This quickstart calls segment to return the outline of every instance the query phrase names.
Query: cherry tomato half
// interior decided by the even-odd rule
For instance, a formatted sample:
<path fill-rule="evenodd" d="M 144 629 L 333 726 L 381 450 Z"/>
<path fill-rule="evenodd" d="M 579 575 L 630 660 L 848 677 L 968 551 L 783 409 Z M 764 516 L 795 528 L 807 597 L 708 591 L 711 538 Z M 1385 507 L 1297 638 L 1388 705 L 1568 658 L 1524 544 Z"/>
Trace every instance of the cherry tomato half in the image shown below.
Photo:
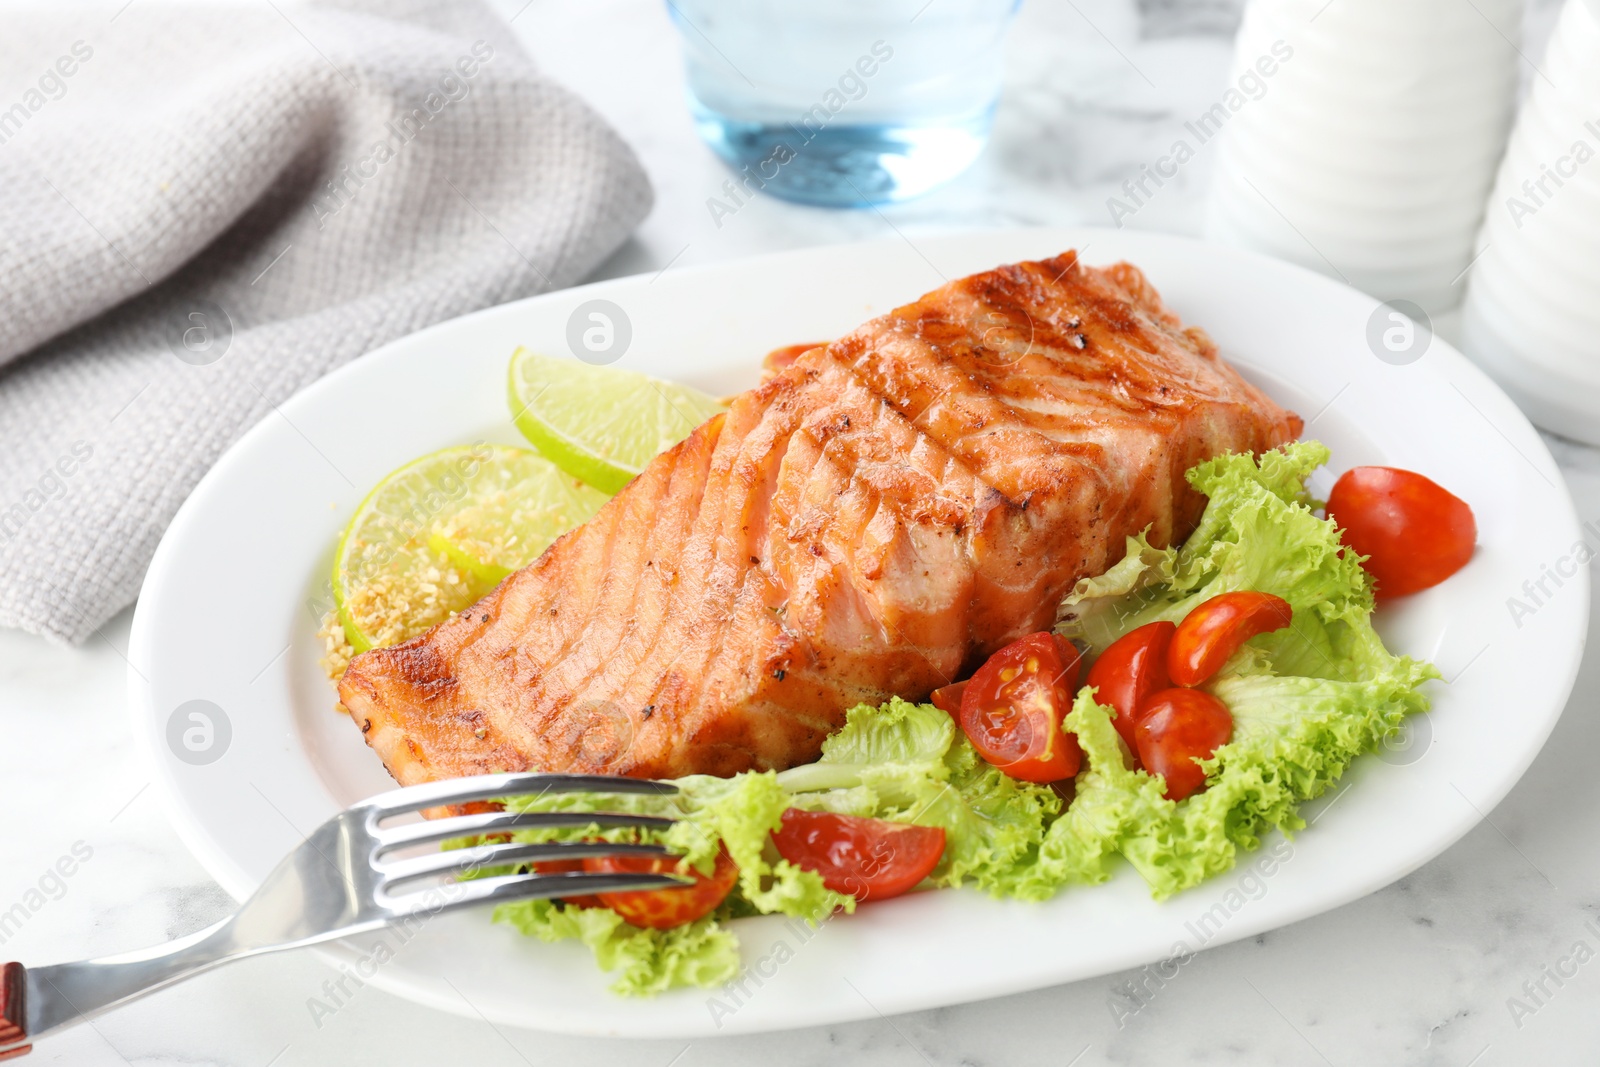
<path fill-rule="evenodd" d="M 1082 754 L 1075 737 L 1061 730 L 1063 719 L 1071 709 L 1081 658 L 1075 647 L 1046 631 L 1022 637 L 993 654 L 969 680 L 962 702 L 959 724 L 981 756 L 1013 778 L 1042 784 L 1074 776 L 1081 765 Z"/>
<path fill-rule="evenodd" d="M 1135 723 L 1143 702 L 1150 694 L 1171 687 L 1167 669 L 1168 648 L 1177 626 L 1169 621 L 1156 621 L 1137 628 L 1121 637 L 1100 654 L 1089 671 L 1085 684 L 1096 688 L 1096 702 L 1114 709 L 1117 713 L 1113 724 L 1131 751 L 1135 751 Z"/>
<path fill-rule="evenodd" d="M 771 835 L 780 856 L 801 868 L 817 872 L 828 889 L 851 895 L 861 902 L 891 898 L 904 893 L 926 878 L 941 859 L 945 845 L 945 829 L 828 813 L 791 809 L 784 811 L 781 828 Z"/>
<path fill-rule="evenodd" d="M 1206 775 L 1195 760 L 1209 758 L 1231 738 L 1233 721 L 1227 706 L 1217 697 L 1201 689 L 1173 688 L 1153 694 L 1143 704 L 1136 729 L 1137 750 L 1147 771 L 1165 778 L 1165 796 L 1175 802 L 1204 789 Z"/>
<path fill-rule="evenodd" d="M 722 902 L 737 882 L 738 869 L 725 849 L 719 851 L 711 875 L 707 876 L 691 868 L 681 871 L 677 869 L 678 860 L 672 857 L 616 855 L 584 858 L 583 862 L 585 871 L 611 873 L 666 873 L 692 877 L 694 885 L 678 888 L 611 892 L 596 894 L 600 903 L 618 913 L 627 922 L 638 927 L 665 929 L 690 923 L 708 914 Z"/>
<path fill-rule="evenodd" d="M 1342 542 L 1367 558 L 1363 566 L 1374 579 L 1376 596 L 1380 599 L 1406 595 L 1437 585 L 1467 564 L 1473 554 L 1477 531 L 1473 514 L 1468 504 L 1422 475 L 1402 469 L 1370 466 L 1351 468 L 1336 481 L 1327 503 L 1327 517 L 1342 528 Z"/>
<path fill-rule="evenodd" d="M 960 712 L 963 694 L 968 685 L 968 681 L 963 680 L 935 689 L 930 695 L 929 700 L 933 705 L 946 712 L 959 721 Z"/>
<path fill-rule="evenodd" d="M 1204 682 L 1217 672 L 1245 641 L 1259 634 L 1284 628 L 1292 622 L 1292 607 L 1282 598 L 1272 594 L 1246 591 L 1220 594 L 1198 605 L 1178 624 L 1168 649 L 1168 676 L 1175 686 L 1195 686 Z"/>

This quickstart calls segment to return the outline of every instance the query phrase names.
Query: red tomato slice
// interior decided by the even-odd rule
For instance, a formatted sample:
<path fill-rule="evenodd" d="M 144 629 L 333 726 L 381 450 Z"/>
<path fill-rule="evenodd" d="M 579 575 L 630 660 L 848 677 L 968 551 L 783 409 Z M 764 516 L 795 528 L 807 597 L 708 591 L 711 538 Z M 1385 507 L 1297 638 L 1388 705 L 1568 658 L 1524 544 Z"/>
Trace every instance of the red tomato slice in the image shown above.
<path fill-rule="evenodd" d="M 599 903 L 617 912 L 627 922 L 638 927 L 665 929 L 690 923 L 708 914 L 722 902 L 737 882 L 738 869 L 725 850 L 720 850 L 711 875 L 707 876 L 691 868 L 681 871 L 677 869 L 678 860 L 671 857 L 622 855 L 586 857 L 583 861 L 585 871 L 610 873 L 666 873 L 692 877 L 695 884 L 681 888 L 609 892 L 596 894 Z"/>
<path fill-rule="evenodd" d="M 945 845 L 945 831 L 939 827 L 928 827 L 838 814 L 791 809 L 784 811 L 781 828 L 771 835 L 778 854 L 793 864 L 819 874 L 828 889 L 851 895 L 861 902 L 890 898 L 905 893 L 929 875 L 941 858 Z"/>
<path fill-rule="evenodd" d="M 1165 779 L 1165 796 L 1175 802 L 1205 789 L 1205 773 L 1194 760 L 1208 758 L 1231 739 L 1233 720 L 1227 706 L 1217 697 L 1200 689 L 1171 688 L 1154 694 L 1147 699 L 1140 712 L 1136 733 L 1139 756 L 1148 771 Z"/>
<path fill-rule="evenodd" d="M 1045 784 L 1076 775 L 1083 756 L 1075 737 L 1062 731 L 1062 721 L 1071 708 L 1081 658 L 1076 649 L 1047 631 L 1025 636 L 993 654 L 969 681 L 964 692 L 959 723 L 981 756 L 1013 778 Z"/>
<path fill-rule="evenodd" d="M 1175 686 L 1195 686 L 1201 684 L 1215 674 L 1245 641 L 1259 634 L 1284 628 L 1292 622 L 1292 607 L 1282 597 L 1260 592 L 1231 592 L 1213 597 L 1193 609 L 1177 626 L 1168 649 L 1168 676 Z"/>
<path fill-rule="evenodd" d="M 1114 708 L 1117 714 L 1113 724 L 1134 755 L 1136 765 L 1135 725 L 1142 703 L 1151 693 L 1171 687 L 1167 669 L 1168 649 L 1176 627 L 1171 621 L 1158 621 L 1144 625 L 1124 635 L 1102 652 L 1089 671 L 1085 684 L 1096 688 L 1097 703 Z"/>
<path fill-rule="evenodd" d="M 929 701 L 937 707 L 959 720 L 960 711 L 963 694 L 969 682 L 964 680 L 935 689 L 930 695 Z"/>
<path fill-rule="evenodd" d="M 1327 517 L 1342 528 L 1342 542 L 1367 558 L 1363 565 L 1376 582 L 1375 594 L 1380 599 L 1406 595 L 1434 586 L 1464 567 L 1473 555 L 1477 532 L 1473 513 L 1466 503 L 1421 474 L 1397 468 L 1369 466 L 1350 469 L 1337 480 L 1327 502 Z"/>

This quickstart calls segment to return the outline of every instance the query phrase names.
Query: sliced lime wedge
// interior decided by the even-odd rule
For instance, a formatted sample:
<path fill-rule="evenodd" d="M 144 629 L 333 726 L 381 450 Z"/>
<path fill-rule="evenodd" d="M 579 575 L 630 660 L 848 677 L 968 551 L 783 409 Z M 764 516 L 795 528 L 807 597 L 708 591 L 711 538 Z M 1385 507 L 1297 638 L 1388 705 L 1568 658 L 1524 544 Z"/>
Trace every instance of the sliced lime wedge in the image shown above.
<path fill-rule="evenodd" d="M 520 347 L 513 355 L 509 369 L 509 401 L 515 424 L 528 440 L 563 471 L 606 493 L 616 493 L 655 456 L 687 436 L 693 429 L 724 408 L 716 400 L 692 388 L 634 372 L 546 356 Z"/>
<path fill-rule="evenodd" d="M 499 485 L 474 486 L 481 500 L 438 522 L 429 537 L 429 546 L 473 578 L 492 587 L 513 572 L 533 562 L 558 537 L 591 518 L 610 497 L 565 473 L 538 453 L 518 451 L 513 459 L 487 467 L 479 480 L 491 479 Z"/>
<path fill-rule="evenodd" d="M 604 495 L 574 481 L 536 453 L 524 449 L 481 444 L 443 449 L 414 461 L 385 477 L 361 503 L 337 546 L 332 577 L 338 619 L 354 652 L 392 645 L 423 632 L 484 596 L 508 573 L 533 561 L 553 539 L 591 516 L 605 500 Z"/>

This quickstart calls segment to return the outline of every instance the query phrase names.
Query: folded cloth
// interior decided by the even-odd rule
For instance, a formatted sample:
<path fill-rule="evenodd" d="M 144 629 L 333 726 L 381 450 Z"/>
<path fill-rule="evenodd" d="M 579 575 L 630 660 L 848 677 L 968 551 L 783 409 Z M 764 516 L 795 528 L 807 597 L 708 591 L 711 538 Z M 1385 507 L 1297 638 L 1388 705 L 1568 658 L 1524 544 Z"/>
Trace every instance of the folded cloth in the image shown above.
<path fill-rule="evenodd" d="M 157 542 L 179 505 L 226 446 L 306 383 L 383 343 L 454 315 L 580 281 L 620 244 L 650 208 L 650 185 L 632 153 L 588 106 L 538 73 L 488 8 L 462 0 L 174 7 L 142 1 L 111 15 L 56 9 L 0 15 L 0 528 L 0 623 L 77 643 L 134 599 Z"/>

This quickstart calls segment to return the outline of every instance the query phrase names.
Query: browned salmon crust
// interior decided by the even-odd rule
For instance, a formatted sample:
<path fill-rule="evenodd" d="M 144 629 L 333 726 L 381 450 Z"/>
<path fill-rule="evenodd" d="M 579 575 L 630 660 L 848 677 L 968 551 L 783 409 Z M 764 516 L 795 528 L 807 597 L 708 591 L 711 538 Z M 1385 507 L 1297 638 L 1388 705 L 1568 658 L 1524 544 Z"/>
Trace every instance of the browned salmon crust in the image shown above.
<path fill-rule="evenodd" d="M 522 769 L 664 777 L 784 767 L 812 760 L 850 706 L 898 695 L 918 700 L 1017 636 L 1049 627 L 1064 591 L 1119 559 L 1126 536 L 1148 529 L 1157 546 L 1188 536 L 1204 503 L 1182 477 L 1193 464 L 1229 451 L 1262 451 L 1295 438 L 1301 424 L 1222 362 L 1203 331 L 1182 326 L 1136 267 L 1085 268 L 1073 254 L 1007 266 L 954 281 L 826 346 L 807 349 L 659 458 L 591 519 L 468 611 L 403 644 L 355 657 L 340 685 L 341 700 L 400 783 Z"/>

